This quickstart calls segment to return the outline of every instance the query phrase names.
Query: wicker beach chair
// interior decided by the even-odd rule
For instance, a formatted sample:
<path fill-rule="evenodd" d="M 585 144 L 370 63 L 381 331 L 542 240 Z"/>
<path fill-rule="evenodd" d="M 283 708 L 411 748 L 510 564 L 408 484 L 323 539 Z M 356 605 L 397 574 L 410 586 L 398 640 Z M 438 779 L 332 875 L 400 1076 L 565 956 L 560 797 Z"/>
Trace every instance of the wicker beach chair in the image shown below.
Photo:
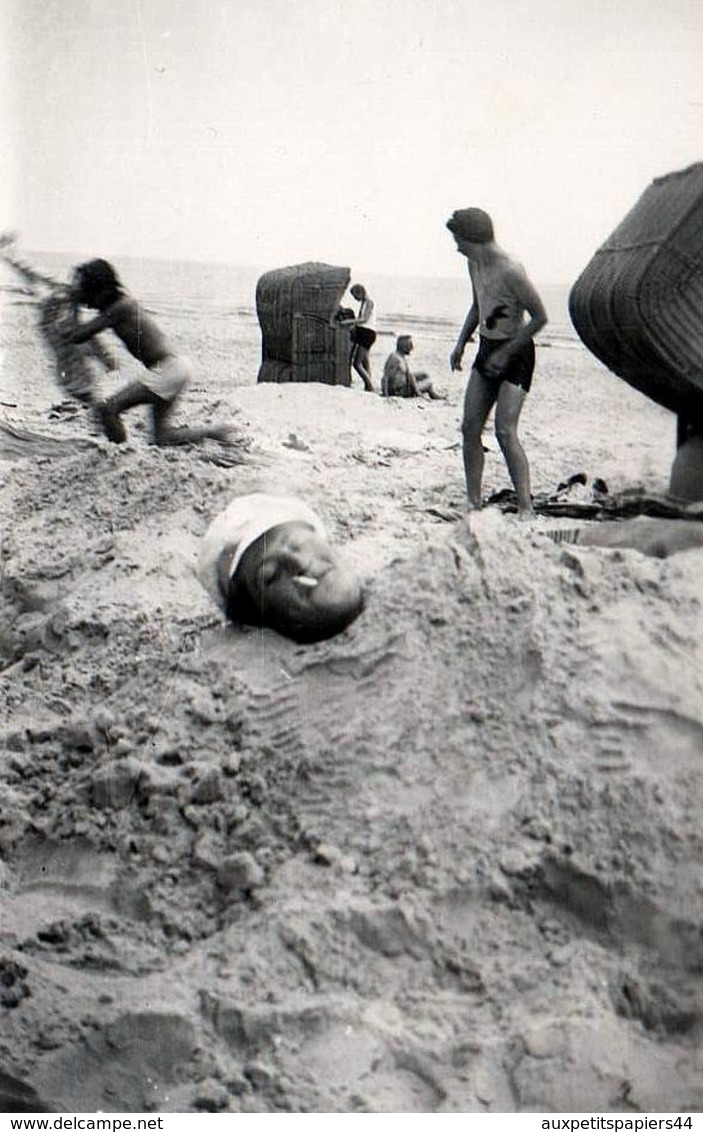
<path fill-rule="evenodd" d="M 703 162 L 655 180 L 587 265 L 570 292 L 569 307 L 572 323 L 583 342 L 611 371 L 656 402 L 687 419 L 703 426 Z"/>
<path fill-rule="evenodd" d="M 256 288 L 256 308 L 262 334 L 262 359 L 257 382 L 313 382 L 349 386 L 351 382 L 349 362 L 350 342 L 348 330 L 330 324 L 350 280 L 350 269 L 319 263 L 304 263 L 271 271 L 261 276 Z"/>

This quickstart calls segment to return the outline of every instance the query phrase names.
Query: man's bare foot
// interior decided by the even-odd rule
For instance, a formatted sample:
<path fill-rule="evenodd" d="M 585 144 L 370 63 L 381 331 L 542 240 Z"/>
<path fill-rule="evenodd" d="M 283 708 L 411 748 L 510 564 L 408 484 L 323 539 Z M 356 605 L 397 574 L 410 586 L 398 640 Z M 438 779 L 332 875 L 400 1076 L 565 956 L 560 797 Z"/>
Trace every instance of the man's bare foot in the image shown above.
<path fill-rule="evenodd" d="M 237 436 L 233 425 L 227 424 L 208 426 L 204 433 L 205 439 L 212 439 L 223 445 L 230 445 L 236 442 Z"/>
<path fill-rule="evenodd" d="M 114 443 L 124 443 L 128 437 L 124 425 L 119 416 L 111 412 L 106 406 L 104 402 L 94 405 L 93 413 L 107 439 Z"/>

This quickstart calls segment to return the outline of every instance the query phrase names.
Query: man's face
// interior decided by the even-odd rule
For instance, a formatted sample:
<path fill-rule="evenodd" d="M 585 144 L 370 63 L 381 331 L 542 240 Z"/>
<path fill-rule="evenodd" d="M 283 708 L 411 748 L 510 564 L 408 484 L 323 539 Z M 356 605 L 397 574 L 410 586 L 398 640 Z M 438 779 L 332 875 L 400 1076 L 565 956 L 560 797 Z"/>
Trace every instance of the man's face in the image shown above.
<path fill-rule="evenodd" d="M 81 273 L 76 269 L 74 269 L 71 275 L 68 289 L 74 302 L 81 302 L 82 298 L 83 283 Z"/>
<path fill-rule="evenodd" d="M 401 342 L 400 349 L 401 354 L 405 355 L 409 355 L 414 349 L 414 345 L 412 339 L 409 338 Z"/>
<path fill-rule="evenodd" d="M 454 234 L 455 242 L 458 252 L 467 258 L 471 260 L 474 256 L 476 245 L 475 243 L 458 234 Z"/>
<path fill-rule="evenodd" d="M 240 566 L 241 578 L 257 608 L 264 610 L 266 624 L 285 632 L 285 626 L 294 624 L 314 627 L 359 598 L 360 588 L 355 576 L 344 566 L 331 546 L 310 527 L 302 523 L 287 523 L 263 535 L 252 555 L 244 555 Z"/>

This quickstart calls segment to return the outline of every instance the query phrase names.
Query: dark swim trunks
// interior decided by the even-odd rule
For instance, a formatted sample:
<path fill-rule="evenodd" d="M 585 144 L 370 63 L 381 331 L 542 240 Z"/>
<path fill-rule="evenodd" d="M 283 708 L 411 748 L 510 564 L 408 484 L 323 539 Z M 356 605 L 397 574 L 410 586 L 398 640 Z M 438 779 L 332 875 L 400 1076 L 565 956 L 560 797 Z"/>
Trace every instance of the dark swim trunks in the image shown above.
<path fill-rule="evenodd" d="M 364 326 L 357 326 L 352 329 L 350 337 L 353 343 L 363 348 L 368 349 L 372 346 L 376 339 L 376 332 L 369 328 Z"/>
<path fill-rule="evenodd" d="M 504 369 L 499 376 L 495 377 L 485 372 L 483 367 L 485 362 L 492 353 L 506 343 L 504 339 L 493 340 L 481 336 L 479 348 L 472 366 L 486 380 L 498 383 L 506 381 L 521 388 L 527 393 L 531 386 L 535 362 L 535 350 L 534 343 L 531 339 L 512 356 Z"/>

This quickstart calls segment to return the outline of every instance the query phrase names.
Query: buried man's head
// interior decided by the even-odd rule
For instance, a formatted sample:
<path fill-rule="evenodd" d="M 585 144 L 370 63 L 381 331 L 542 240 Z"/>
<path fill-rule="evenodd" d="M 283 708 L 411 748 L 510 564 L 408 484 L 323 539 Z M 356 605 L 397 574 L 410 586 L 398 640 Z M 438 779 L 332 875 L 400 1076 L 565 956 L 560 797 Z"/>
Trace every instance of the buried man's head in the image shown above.
<path fill-rule="evenodd" d="M 300 643 L 310 643 L 331 637 L 346 628 L 362 611 L 364 602 L 361 582 L 345 563 L 342 554 L 331 545 L 319 516 L 303 501 L 295 497 L 254 493 L 236 497 L 224 511 L 214 519 L 204 537 L 198 567 L 200 581 L 229 619 L 238 624 L 268 627 Z"/>
<path fill-rule="evenodd" d="M 338 553 L 321 534 L 304 523 L 292 522 L 279 525 L 262 534 L 243 554 L 229 587 L 226 611 L 231 620 L 269 627 L 300 643 L 310 643 L 328 638 L 342 631 L 358 616 L 364 606 L 361 585 L 353 572 L 342 562 Z"/>

